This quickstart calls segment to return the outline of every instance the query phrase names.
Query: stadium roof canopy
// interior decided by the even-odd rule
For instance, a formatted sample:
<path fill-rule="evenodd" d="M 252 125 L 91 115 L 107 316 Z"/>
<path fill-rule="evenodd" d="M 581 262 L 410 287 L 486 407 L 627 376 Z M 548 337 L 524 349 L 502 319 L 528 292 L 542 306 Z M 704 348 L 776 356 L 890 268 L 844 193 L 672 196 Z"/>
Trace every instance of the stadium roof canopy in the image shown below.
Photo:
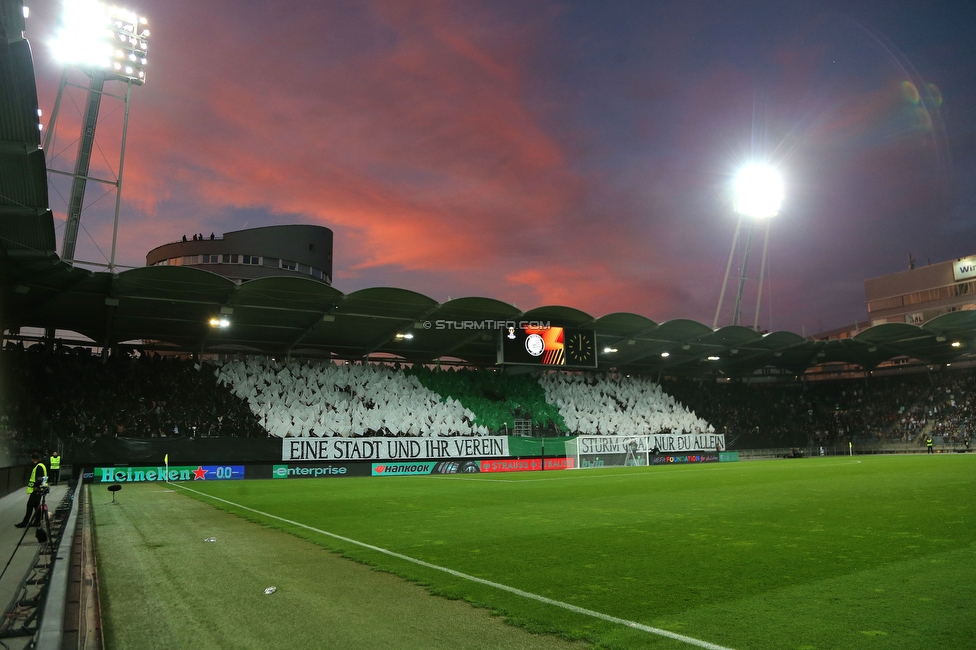
<path fill-rule="evenodd" d="M 948 363 L 968 353 L 976 343 L 976 311 L 947 313 L 924 325 L 886 324 L 869 328 L 846 340 L 814 341 L 786 331 L 762 335 L 746 327 L 732 326 L 715 329 L 691 320 L 673 320 L 661 324 L 632 313 L 614 313 L 598 318 L 566 306 L 541 307 L 524 312 L 509 304 L 489 298 L 465 297 L 441 303 L 421 294 L 397 288 L 371 288 L 345 294 L 319 281 L 297 277 L 269 277 L 239 284 L 205 270 L 175 266 L 145 267 L 112 274 L 70 267 L 51 252 L 0 250 L 0 266 L 4 279 L 4 327 L 32 326 L 77 331 L 103 347 L 134 340 L 147 340 L 147 345 L 203 353 L 242 353 L 350 358 L 387 355 L 411 362 L 461 361 L 482 366 L 494 365 L 501 329 L 508 323 L 530 322 L 595 330 L 600 368 L 630 372 L 702 375 L 742 375 L 770 365 L 796 374 L 818 364 L 840 362 L 871 369 L 889 359 L 905 356 L 931 363 Z M 231 324 L 224 328 L 209 325 L 210 318 L 226 318 Z"/>
<path fill-rule="evenodd" d="M 480 366 L 495 365 L 501 323 L 528 321 L 595 330 L 599 367 L 627 372 L 739 376 L 769 366 L 796 373 L 821 363 L 842 362 L 870 369 L 887 360 L 904 356 L 931 363 L 946 363 L 968 354 L 976 343 L 976 311 L 948 313 L 920 327 L 906 324 L 877 325 L 845 340 L 813 341 L 785 331 L 762 335 L 745 327 L 712 328 L 692 320 L 675 320 L 659 324 L 633 313 L 614 313 L 597 318 L 568 306 L 539 307 L 523 313 L 512 305 L 490 298 L 468 297 L 441 303 L 421 294 L 396 288 L 372 288 L 345 294 L 319 281 L 297 277 L 269 277 L 238 284 L 205 270 L 175 266 L 144 267 L 114 274 L 71 267 L 55 254 L 53 214 L 49 211 L 45 162 L 40 148 L 36 90 L 29 47 L 23 35 L 22 3 L 16 0 L 0 0 L 0 321 L 3 331 L 27 326 L 76 331 L 105 347 L 135 340 L 195 353 L 246 353 L 353 358 L 387 355 L 410 362 L 461 361 Z M 230 320 L 228 328 L 211 327 L 211 317 Z"/>

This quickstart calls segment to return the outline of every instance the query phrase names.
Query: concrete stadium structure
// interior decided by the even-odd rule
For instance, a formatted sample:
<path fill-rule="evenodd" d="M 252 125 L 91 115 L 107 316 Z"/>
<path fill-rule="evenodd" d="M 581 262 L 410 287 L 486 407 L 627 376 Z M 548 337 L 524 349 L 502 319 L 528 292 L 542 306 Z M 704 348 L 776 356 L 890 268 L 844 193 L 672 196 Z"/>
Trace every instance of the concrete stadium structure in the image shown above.
<path fill-rule="evenodd" d="M 150 250 L 146 258 L 146 266 L 192 266 L 207 270 L 232 280 L 237 283 L 258 278 L 278 276 L 292 276 L 311 277 L 331 285 L 333 257 L 333 232 L 325 227 L 313 225 L 278 225 L 228 232 L 219 238 L 212 234 L 208 237 L 184 236 L 183 240 L 162 245 Z"/>
<path fill-rule="evenodd" d="M 871 325 L 890 323 L 905 323 L 921 325 L 941 315 L 955 311 L 976 309 L 976 255 L 954 260 L 946 261 L 865 280 L 865 295 Z"/>

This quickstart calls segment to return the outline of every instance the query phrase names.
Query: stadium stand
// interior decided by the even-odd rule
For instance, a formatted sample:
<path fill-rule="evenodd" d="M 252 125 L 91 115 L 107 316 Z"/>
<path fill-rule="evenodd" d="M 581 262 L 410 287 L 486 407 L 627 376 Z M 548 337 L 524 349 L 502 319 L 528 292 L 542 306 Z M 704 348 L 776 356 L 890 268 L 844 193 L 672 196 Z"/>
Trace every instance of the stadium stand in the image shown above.
<path fill-rule="evenodd" d="M 665 390 L 715 424 L 717 431 L 726 434 L 730 448 L 775 448 L 832 445 L 848 441 L 857 443 L 898 442 L 919 444 L 926 435 L 937 435 L 950 444 L 962 443 L 971 436 L 969 415 L 976 403 L 971 393 L 976 377 L 972 371 L 923 373 L 855 380 L 758 384 L 698 382 L 693 380 L 676 380 L 665 383 Z"/>
<path fill-rule="evenodd" d="M 252 412 L 263 421 L 269 434 L 279 437 L 302 436 L 351 436 L 355 435 L 424 436 L 487 435 L 488 427 L 475 424 L 475 414 L 450 397 L 444 400 L 436 393 L 424 387 L 416 377 L 382 364 L 341 364 L 291 361 L 279 362 L 266 358 L 252 357 L 223 364 L 215 372 L 218 382 L 231 388 L 234 395 L 247 402 Z"/>
<path fill-rule="evenodd" d="M 511 374 L 498 371 L 450 368 L 442 370 L 416 365 L 405 371 L 417 377 L 423 385 L 441 395 L 456 399 L 475 414 L 477 422 L 494 432 L 514 431 L 516 419 L 530 420 L 536 434 L 563 435 L 567 428 L 558 408 L 547 401 L 545 392 L 535 376 L 528 374 Z"/>
<path fill-rule="evenodd" d="M 549 373 L 540 378 L 547 400 L 557 405 L 569 431 L 586 435 L 647 435 L 666 431 L 678 433 L 713 433 L 714 427 L 685 408 L 671 396 L 664 393 L 660 385 L 642 377 L 600 375 L 577 373 Z"/>
<path fill-rule="evenodd" d="M 976 372 L 963 370 L 875 377 L 857 380 L 751 383 L 666 379 L 661 385 L 645 377 L 596 373 L 511 374 L 490 369 L 439 369 L 421 365 L 401 368 L 398 364 L 280 360 L 257 356 L 240 357 L 219 364 L 155 355 L 116 355 L 103 360 L 82 348 L 10 345 L 2 352 L 9 397 L 0 404 L 0 437 L 13 450 L 51 438 L 151 437 L 438 436 L 506 435 L 513 432 L 515 420 L 531 421 L 533 435 L 645 435 L 658 432 L 723 433 L 731 450 L 887 443 L 919 446 L 931 434 L 939 445 L 964 446 L 972 434 L 971 414 L 976 406 Z"/>
<path fill-rule="evenodd" d="M 82 348 L 63 347 L 52 350 L 41 344 L 26 348 L 16 345 L 4 349 L 3 362 L 16 381 L 10 381 L 12 407 L 7 426 L 27 438 L 55 436 L 59 438 L 116 436 L 126 437 L 267 436 L 245 404 L 218 385 L 214 377 L 191 360 L 154 355 L 109 357 L 105 363 Z"/>

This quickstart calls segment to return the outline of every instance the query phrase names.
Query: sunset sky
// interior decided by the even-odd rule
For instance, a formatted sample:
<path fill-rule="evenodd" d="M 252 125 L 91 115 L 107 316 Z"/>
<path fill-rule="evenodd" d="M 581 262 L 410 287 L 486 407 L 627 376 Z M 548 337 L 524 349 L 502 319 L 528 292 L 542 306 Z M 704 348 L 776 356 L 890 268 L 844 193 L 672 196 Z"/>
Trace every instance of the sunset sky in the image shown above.
<path fill-rule="evenodd" d="M 772 224 L 769 266 L 772 294 L 764 296 L 760 327 L 812 333 L 866 319 L 863 280 L 907 268 L 909 252 L 923 265 L 976 253 L 976 2 L 747 2 L 353 1 L 135 0 L 127 7 L 148 16 L 151 32 L 147 84 L 132 91 L 118 262 L 143 266 L 148 249 L 187 235 L 287 223 L 319 223 L 335 231 L 334 286 L 345 292 L 378 285 L 413 289 L 439 300 L 478 295 L 509 301 L 524 310 L 548 304 L 570 305 L 596 316 L 628 310 L 661 322 L 679 317 L 712 323 L 735 227 L 730 188 L 735 169 L 757 156 L 776 163 L 785 177 L 787 202 Z M 62 70 L 49 50 L 60 3 L 26 2 L 43 124 L 51 114 Z M 112 197 L 91 186 L 78 245 L 78 258 L 104 262 L 110 246 Z M 77 91 L 63 102 L 49 163 L 70 169 L 81 105 Z M 106 98 L 93 172 L 118 163 L 112 141 L 122 109 Z M 63 230 L 64 190 L 52 189 L 59 245 Z"/>

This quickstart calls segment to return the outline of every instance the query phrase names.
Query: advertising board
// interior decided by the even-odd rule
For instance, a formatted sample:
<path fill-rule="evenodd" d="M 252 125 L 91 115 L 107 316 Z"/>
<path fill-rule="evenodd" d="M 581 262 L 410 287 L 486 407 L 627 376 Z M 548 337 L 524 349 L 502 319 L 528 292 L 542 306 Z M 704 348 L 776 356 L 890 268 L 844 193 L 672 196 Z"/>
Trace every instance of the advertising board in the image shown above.
<path fill-rule="evenodd" d="M 528 471 L 541 471 L 543 466 L 543 458 L 521 458 L 519 459 L 499 459 L 481 460 L 480 465 L 480 471 L 484 473 Z M 575 458 L 544 458 L 545 470 L 556 470 L 571 469 L 575 467 Z"/>
<path fill-rule="evenodd" d="M 370 475 L 368 463 L 326 463 L 324 464 L 278 464 L 272 466 L 272 478 L 330 478 L 358 476 L 362 477 Z"/>
<path fill-rule="evenodd" d="M 95 483 L 149 482 L 205 480 L 240 480 L 245 478 L 245 467 L 241 465 L 199 465 L 195 466 L 171 466 L 141 467 L 96 467 L 92 478 Z"/>

